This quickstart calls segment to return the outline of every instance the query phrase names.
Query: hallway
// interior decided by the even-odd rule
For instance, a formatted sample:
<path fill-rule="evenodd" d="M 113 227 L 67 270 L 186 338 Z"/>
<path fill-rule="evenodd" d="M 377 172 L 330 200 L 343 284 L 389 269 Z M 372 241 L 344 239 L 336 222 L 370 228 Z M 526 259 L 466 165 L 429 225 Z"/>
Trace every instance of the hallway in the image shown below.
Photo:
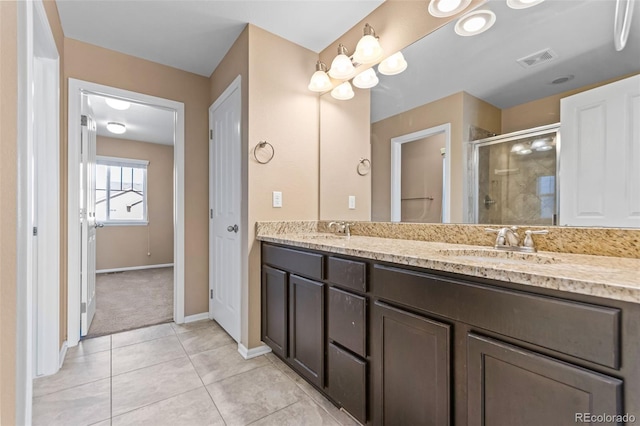
<path fill-rule="evenodd" d="M 348 415 L 339 410 L 271 353 L 245 361 L 237 351 L 237 345 L 216 322 L 206 320 L 182 325 L 168 323 L 82 341 L 80 345 L 68 351 L 63 368 L 55 375 L 34 380 L 33 421 L 34 425 L 210 425 L 358 425 Z"/>

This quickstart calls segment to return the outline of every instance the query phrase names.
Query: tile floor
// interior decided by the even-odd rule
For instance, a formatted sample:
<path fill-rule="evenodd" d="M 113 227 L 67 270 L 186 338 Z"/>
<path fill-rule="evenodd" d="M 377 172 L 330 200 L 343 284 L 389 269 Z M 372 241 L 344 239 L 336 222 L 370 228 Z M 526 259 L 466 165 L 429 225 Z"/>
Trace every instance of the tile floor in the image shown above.
<path fill-rule="evenodd" d="M 34 380 L 33 425 L 94 425 L 99 426 L 120 425 L 189 425 L 359 425 L 351 417 L 339 410 L 280 360 L 271 353 L 245 361 L 237 351 L 237 345 L 216 322 L 206 320 L 182 325 L 164 324 L 87 340 L 68 351 L 63 368 L 55 375 Z"/>

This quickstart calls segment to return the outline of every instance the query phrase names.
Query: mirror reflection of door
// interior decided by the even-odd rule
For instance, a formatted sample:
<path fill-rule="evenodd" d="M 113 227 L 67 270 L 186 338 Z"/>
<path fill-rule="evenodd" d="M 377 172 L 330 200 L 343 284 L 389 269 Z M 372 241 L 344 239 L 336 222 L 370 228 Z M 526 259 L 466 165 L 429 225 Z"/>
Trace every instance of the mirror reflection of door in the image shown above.
<path fill-rule="evenodd" d="M 430 223 L 442 223 L 443 192 L 443 154 L 446 142 L 445 133 L 439 133 L 423 138 L 402 144 L 401 161 L 401 222 Z"/>

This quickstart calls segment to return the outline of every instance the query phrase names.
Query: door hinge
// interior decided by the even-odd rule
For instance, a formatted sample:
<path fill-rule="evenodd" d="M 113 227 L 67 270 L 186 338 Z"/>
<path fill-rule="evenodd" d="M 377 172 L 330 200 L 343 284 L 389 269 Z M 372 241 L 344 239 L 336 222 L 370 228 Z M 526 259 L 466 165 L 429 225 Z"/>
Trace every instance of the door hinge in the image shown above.
<path fill-rule="evenodd" d="M 210 299 L 213 299 L 213 289 L 210 289 Z"/>
<path fill-rule="evenodd" d="M 213 138 L 213 131 L 211 128 L 210 133 L 210 140 L 214 139 Z"/>
<path fill-rule="evenodd" d="M 87 116 L 85 115 L 81 115 L 81 126 L 87 126 L 88 120 Z"/>
<path fill-rule="evenodd" d="M 37 236 L 38 234 L 38 228 L 34 226 L 33 229 L 33 236 Z"/>
<path fill-rule="evenodd" d="M 213 217 L 213 211 L 214 210 L 210 209 L 210 219 L 214 218 Z"/>
<path fill-rule="evenodd" d="M 81 313 L 86 313 L 87 311 L 86 302 L 82 302 L 81 305 Z"/>

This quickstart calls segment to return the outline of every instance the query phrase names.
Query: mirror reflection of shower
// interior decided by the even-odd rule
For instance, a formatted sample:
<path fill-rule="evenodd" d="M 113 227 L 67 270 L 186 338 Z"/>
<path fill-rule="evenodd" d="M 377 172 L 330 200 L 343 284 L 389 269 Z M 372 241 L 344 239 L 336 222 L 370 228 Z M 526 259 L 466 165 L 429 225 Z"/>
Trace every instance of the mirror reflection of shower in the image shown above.
<path fill-rule="evenodd" d="M 474 142 L 474 171 L 476 184 L 475 199 L 475 223 L 490 224 L 554 225 L 557 215 L 556 189 L 557 175 L 557 125 L 553 125 L 480 140 Z"/>

